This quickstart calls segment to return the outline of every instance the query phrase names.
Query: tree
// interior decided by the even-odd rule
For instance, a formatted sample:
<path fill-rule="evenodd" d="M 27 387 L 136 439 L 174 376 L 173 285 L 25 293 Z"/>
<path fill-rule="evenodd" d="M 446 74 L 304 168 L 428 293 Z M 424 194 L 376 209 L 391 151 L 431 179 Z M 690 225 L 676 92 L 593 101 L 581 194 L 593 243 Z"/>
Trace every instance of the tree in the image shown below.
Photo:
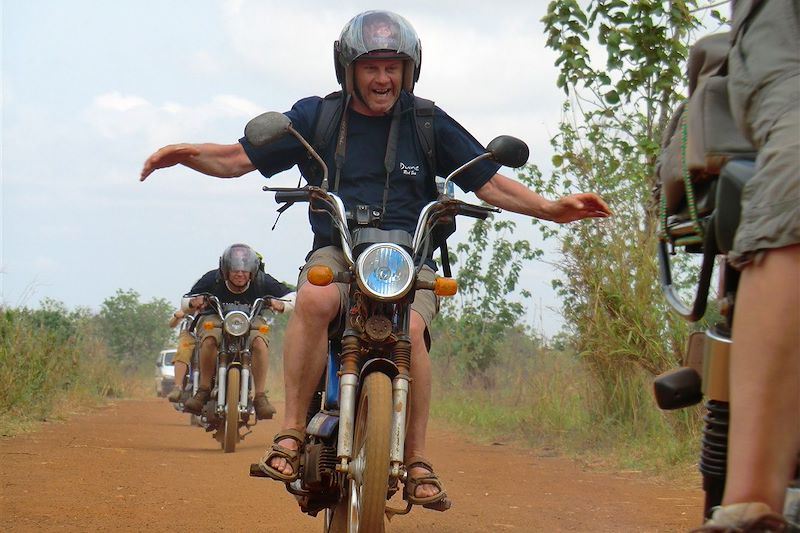
<path fill-rule="evenodd" d="M 641 380 L 674 366 L 681 353 L 687 325 L 668 311 L 661 295 L 655 258 L 657 220 L 651 192 L 655 184 L 653 170 L 662 131 L 677 102 L 683 98 L 685 63 L 692 34 L 702 25 L 697 10 L 699 3 L 693 0 L 649 1 L 600 0 L 581 4 L 575 0 L 552 1 L 543 20 L 548 37 L 547 46 L 556 51 L 560 72 L 557 84 L 568 96 L 558 134 L 553 139 L 555 173 L 547 180 L 531 174 L 528 183 L 554 197 L 578 190 L 594 190 L 602 194 L 611 206 L 615 216 L 603 222 L 586 221 L 561 229 L 542 228 L 546 237 L 559 237 L 564 258 L 558 265 L 564 276 L 555 284 L 563 300 L 563 313 L 579 351 L 594 372 L 605 393 L 605 405 L 609 414 L 635 413 L 641 393 L 626 385 Z M 719 12 L 711 12 L 711 16 L 720 20 Z"/>
<path fill-rule="evenodd" d="M 140 369 L 153 362 L 158 351 L 164 348 L 173 334 L 167 325 L 168 319 L 173 310 L 171 304 L 164 299 L 154 299 L 147 303 L 140 303 L 138 293 L 132 289 L 125 291 L 118 289 L 115 296 L 104 299 L 98 318 L 100 330 L 108 345 L 112 355 L 123 368 L 130 371 Z"/>
<path fill-rule="evenodd" d="M 457 275 L 459 290 L 457 297 L 444 300 L 437 330 L 444 332 L 447 342 L 440 346 L 435 355 L 455 360 L 468 377 L 478 378 L 497 361 L 499 344 L 508 331 L 519 327 L 518 323 L 525 311 L 523 301 L 531 295 L 526 291 L 521 291 L 519 299 L 513 299 L 523 263 L 538 256 L 541 252 L 533 249 L 526 240 L 513 241 L 515 223 L 507 220 L 496 220 L 492 217 L 484 221 L 478 221 L 473 224 L 466 240 L 456 245 L 456 257 L 463 257 Z"/>

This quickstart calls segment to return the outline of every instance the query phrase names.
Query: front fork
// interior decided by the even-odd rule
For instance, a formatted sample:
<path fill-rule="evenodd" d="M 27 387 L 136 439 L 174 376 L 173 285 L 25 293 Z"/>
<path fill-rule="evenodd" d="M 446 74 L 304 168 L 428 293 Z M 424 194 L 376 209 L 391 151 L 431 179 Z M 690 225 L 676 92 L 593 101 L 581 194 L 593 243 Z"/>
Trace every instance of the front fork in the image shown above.
<path fill-rule="evenodd" d="M 357 359 L 359 342 L 356 336 L 347 336 L 342 341 L 342 367 L 340 383 L 340 411 L 337 446 L 338 465 L 337 470 L 344 473 L 349 472 L 353 453 L 355 413 L 359 380 Z M 395 345 L 394 360 L 399 372 L 393 379 L 392 396 L 393 408 L 390 447 L 390 475 L 394 478 L 401 478 L 403 474 L 402 466 L 403 462 L 408 399 L 411 380 L 409 374 L 411 344 L 407 338 L 402 338 Z"/>
<path fill-rule="evenodd" d="M 250 350 L 245 350 L 241 352 L 241 373 L 240 390 L 238 406 L 238 412 L 243 413 L 248 410 L 249 392 L 249 386 L 251 370 L 251 364 L 252 356 Z M 235 362 L 229 362 L 229 355 L 225 354 L 220 354 L 217 372 L 217 411 L 221 413 L 225 412 L 226 405 L 227 379 L 227 373 L 229 364 L 235 364 Z"/>
<path fill-rule="evenodd" d="M 341 360 L 342 358 L 340 385 L 340 413 L 337 446 L 337 454 L 339 462 L 337 466 L 338 471 L 345 473 L 349 471 L 349 463 L 353 455 L 353 448 L 356 398 L 358 387 L 359 370 L 358 365 L 359 339 L 355 336 L 350 335 L 343 338 L 342 343 Z"/>
<path fill-rule="evenodd" d="M 398 374 L 394 377 L 392 391 L 393 408 L 390 456 L 390 477 L 397 479 L 402 478 L 404 471 L 402 467 L 404 456 L 404 448 L 406 436 L 406 427 L 408 400 L 411 379 L 409 375 L 411 363 L 411 343 L 407 337 L 403 337 L 395 344 L 394 359 L 398 369 Z"/>

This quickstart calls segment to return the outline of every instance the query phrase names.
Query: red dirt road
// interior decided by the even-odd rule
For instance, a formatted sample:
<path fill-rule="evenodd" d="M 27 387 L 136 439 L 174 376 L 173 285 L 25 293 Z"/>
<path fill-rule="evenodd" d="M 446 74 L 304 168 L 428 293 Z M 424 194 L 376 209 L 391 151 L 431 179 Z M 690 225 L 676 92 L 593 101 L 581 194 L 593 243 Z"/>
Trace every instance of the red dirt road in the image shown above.
<path fill-rule="evenodd" d="M 232 454 L 224 454 L 210 434 L 188 424 L 188 416 L 177 412 L 163 399 L 121 401 L 62 422 L 44 424 L 40 431 L 0 440 L 0 517 L 5 531 L 253 531 L 293 533 L 322 531 L 321 520 L 302 515 L 281 483 L 248 477 L 248 465 L 258 459 L 278 427 L 277 421 L 260 422 Z M 513 446 L 478 444 L 453 431 L 438 429 L 434 420 L 429 431 L 429 455 L 455 504 L 446 514 L 416 508 L 408 515 L 395 517 L 387 530 L 391 533 L 434 531 L 442 533 L 590 531 L 611 532 L 683 532 L 699 524 L 702 495 L 696 483 L 689 487 L 652 481 L 639 474 L 613 474 L 588 471 L 572 461 L 537 451 Z"/>

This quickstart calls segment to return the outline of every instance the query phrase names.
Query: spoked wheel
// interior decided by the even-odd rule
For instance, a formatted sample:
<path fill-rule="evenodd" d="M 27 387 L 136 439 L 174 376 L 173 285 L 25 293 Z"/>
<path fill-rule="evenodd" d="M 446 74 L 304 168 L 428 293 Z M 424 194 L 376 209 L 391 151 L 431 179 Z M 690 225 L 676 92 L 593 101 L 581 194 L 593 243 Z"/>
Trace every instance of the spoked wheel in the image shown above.
<path fill-rule="evenodd" d="M 226 409 L 224 425 L 224 430 L 223 449 L 225 453 L 229 453 L 234 452 L 239 438 L 238 408 L 240 383 L 240 369 L 232 365 L 228 370 L 227 377 L 226 400 Z"/>
<path fill-rule="evenodd" d="M 332 528 L 343 522 L 346 513 L 346 528 L 340 531 L 348 533 L 384 533 L 384 513 L 388 488 L 389 470 L 390 437 L 392 417 L 392 390 L 390 378 L 384 374 L 376 372 L 367 375 L 362 386 L 354 428 L 353 459 L 349 479 L 345 486 L 343 497 L 339 504 L 330 511 L 331 524 L 330 533 L 339 533 L 340 530 Z"/>

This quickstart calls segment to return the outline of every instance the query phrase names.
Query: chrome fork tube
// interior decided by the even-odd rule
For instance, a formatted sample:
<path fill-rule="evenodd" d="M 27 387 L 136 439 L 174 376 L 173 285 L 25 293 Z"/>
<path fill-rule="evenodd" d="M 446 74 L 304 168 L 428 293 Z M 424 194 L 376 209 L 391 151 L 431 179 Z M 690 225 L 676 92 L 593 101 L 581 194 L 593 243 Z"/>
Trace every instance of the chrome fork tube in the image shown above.
<path fill-rule="evenodd" d="M 398 374 L 393 381 L 393 405 L 392 426 L 390 456 L 390 461 L 393 467 L 402 463 L 404 456 L 404 448 L 407 411 L 407 403 L 410 379 L 406 374 Z M 393 475 L 398 475 L 398 473 L 393 472 Z"/>
<path fill-rule="evenodd" d="M 244 366 L 241 369 L 241 377 L 239 403 L 239 411 L 244 413 L 247 409 L 249 396 L 249 385 L 250 369 Z"/>
<path fill-rule="evenodd" d="M 355 408 L 356 394 L 358 383 L 358 375 L 349 373 L 342 375 L 340 383 L 340 415 L 337 448 L 337 455 L 344 465 L 344 459 L 348 460 L 352 458 L 352 451 L 354 434 Z"/>
<path fill-rule="evenodd" d="M 226 390 L 227 382 L 226 384 L 227 368 L 224 364 L 218 367 L 217 386 L 217 411 L 224 411 L 226 395 Z"/>

